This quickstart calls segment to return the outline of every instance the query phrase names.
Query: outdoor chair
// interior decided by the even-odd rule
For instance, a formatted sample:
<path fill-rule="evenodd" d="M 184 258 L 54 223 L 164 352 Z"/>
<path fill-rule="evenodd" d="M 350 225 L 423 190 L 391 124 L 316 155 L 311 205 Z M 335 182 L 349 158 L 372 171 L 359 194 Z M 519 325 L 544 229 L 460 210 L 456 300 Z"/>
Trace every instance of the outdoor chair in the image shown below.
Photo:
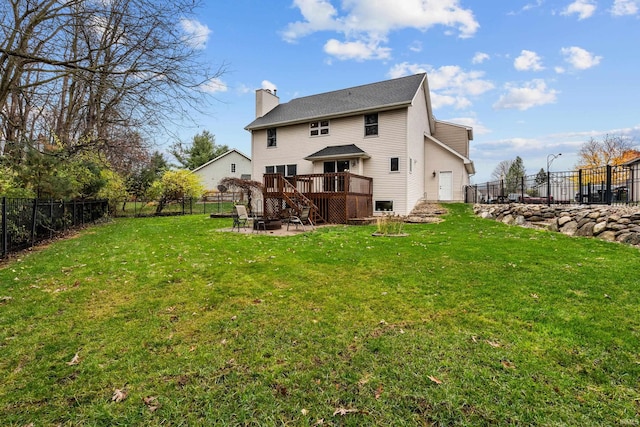
<path fill-rule="evenodd" d="M 310 214 L 311 208 L 307 206 L 302 208 L 301 214 L 298 216 L 293 215 L 288 218 L 287 225 L 287 230 L 289 230 L 289 226 L 294 223 L 297 229 L 300 224 L 305 232 L 306 231 L 305 226 L 306 221 L 314 230 L 314 226 L 310 218 Z"/>
<path fill-rule="evenodd" d="M 240 226 L 242 226 L 246 229 L 249 218 L 245 205 L 235 205 L 234 207 L 233 224 L 232 231 L 237 227 L 240 233 Z"/>

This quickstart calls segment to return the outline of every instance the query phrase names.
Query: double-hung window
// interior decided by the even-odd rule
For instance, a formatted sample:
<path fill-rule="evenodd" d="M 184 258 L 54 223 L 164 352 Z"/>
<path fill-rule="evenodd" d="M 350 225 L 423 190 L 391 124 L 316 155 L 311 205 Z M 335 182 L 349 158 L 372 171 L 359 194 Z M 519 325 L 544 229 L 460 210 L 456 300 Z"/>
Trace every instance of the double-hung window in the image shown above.
<path fill-rule="evenodd" d="M 277 146 L 276 133 L 276 128 L 270 128 L 268 129 L 267 130 L 267 146 L 268 148 Z"/>
<path fill-rule="evenodd" d="M 365 132 L 365 136 L 378 136 L 378 116 L 377 112 L 372 114 L 367 114 L 364 116 Z"/>
<path fill-rule="evenodd" d="M 235 163 L 231 163 L 231 173 L 235 173 L 236 171 L 236 165 Z"/>
<path fill-rule="evenodd" d="M 324 121 L 319 121 L 311 122 L 309 126 L 310 132 L 310 136 L 318 136 L 329 135 L 329 121 L 327 120 L 322 120 Z"/>

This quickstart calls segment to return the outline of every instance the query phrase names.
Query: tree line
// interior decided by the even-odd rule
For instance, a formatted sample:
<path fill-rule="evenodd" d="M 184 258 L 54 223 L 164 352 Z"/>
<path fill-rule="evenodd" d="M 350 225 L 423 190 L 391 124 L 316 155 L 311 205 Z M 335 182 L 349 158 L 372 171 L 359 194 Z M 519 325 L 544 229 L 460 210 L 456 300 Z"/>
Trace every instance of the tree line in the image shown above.
<path fill-rule="evenodd" d="M 592 137 L 582 145 L 578 153 L 578 160 L 575 166 L 575 170 L 582 169 L 594 169 L 605 166 L 614 166 L 619 165 L 640 157 L 640 151 L 634 148 L 636 146 L 634 138 L 621 135 L 606 135 L 599 140 Z M 503 181 L 510 192 L 515 192 L 520 178 L 526 175 L 526 170 L 523 159 L 518 156 L 514 159 L 501 161 L 494 169 L 491 176 L 494 181 Z M 534 180 L 537 185 L 543 184 L 547 182 L 547 172 L 543 167 L 536 174 Z"/>
<path fill-rule="evenodd" d="M 223 75 L 226 66 L 212 67 L 203 60 L 199 48 L 179 24 L 180 19 L 192 19 L 199 4 L 192 0 L 6 0 L 0 3 L 0 195 L 62 199 L 124 195 L 145 196 L 172 166 L 155 147 L 157 136 L 165 133 L 167 126 L 185 115 L 185 111 L 208 106 L 205 84 Z M 216 147 L 214 136 L 206 131 L 195 137 L 192 145 L 177 143 L 171 149 L 182 168 L 192 169 L 194 164 L 212 158 L 227 146 Z"/>

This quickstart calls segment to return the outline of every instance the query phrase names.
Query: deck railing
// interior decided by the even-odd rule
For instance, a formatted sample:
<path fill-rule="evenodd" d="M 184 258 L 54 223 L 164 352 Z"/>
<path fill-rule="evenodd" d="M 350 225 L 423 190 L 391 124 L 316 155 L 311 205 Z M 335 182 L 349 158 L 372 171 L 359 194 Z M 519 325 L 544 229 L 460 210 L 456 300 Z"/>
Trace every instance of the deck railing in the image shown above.
<path fill-rule="evenodd" d="M 347 219 L 372 216 L 372 204 L 373 182 L 372 178 L 346 172 L 299 175 L 284 178 L 281 174 L 264 174 L 265 198 L 265 211 L 278 211 L 291 204 L 289 200 L 298 205 L 308 204 L 307 200 L 313 204 L 317 218 L 330 223 L 346 223 Z M 293 208 L 297 206 L 288 206 Z"/>

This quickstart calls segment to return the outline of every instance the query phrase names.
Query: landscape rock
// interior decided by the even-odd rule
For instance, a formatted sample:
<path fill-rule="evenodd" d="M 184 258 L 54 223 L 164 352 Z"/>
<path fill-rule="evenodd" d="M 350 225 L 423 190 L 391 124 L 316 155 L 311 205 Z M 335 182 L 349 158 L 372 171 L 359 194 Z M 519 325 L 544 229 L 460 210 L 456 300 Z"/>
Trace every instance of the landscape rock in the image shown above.
<path fill-rule="evenodd" d="M 482 218 L 498 220 L 510 225 L 543 228 L 553 232 L 560 232 L 572 236 L 595 237 L 607 241 L 623 243 L 640 247 L 640 207 L 624 206 L 588 206 L 584 205 L 568 206 L 564 205 L 550 206 L 512 203 L 501 205 L 485 205 L 479 204 L 474 206 L 474 213 Z"/>

